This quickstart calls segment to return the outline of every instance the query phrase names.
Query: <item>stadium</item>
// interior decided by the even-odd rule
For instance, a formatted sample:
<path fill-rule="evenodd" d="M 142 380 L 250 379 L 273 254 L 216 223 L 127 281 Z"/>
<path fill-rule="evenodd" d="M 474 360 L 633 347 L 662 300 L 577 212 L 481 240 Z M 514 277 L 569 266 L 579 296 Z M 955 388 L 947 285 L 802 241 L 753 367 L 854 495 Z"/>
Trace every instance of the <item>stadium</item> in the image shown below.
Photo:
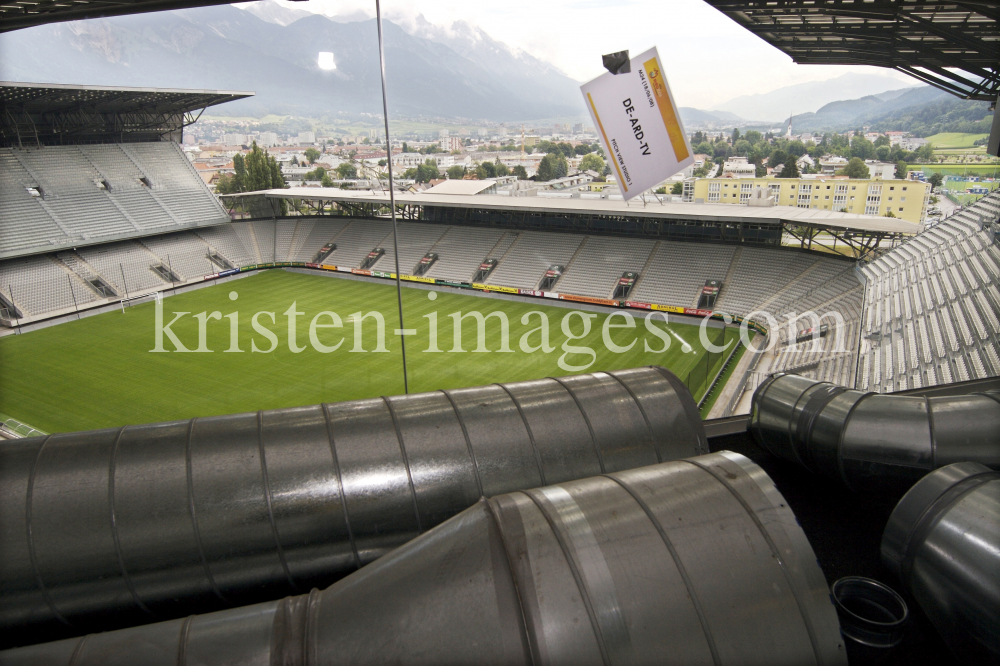
<path fill-rule="evenodd" d="M 1000 497 L 1000 189 L 928 229 L 891 218 L 795 207 L 452 194 L 314 187 L 214 195 L 179 147 L 185 131 L 204 110 L 254 93 L 2 82 L 0 142 L 0 486 L 4 499 L 0 663 L 581 663 L 721 663 L 986 663 L 999 657 L 996 520 Z M 42 2 L 22 15 L 0 15 L 4 30 L 95 15 L 84 7 Z M 712 3 L 783 49 L 785 36 L 755 3 Z M 954 70 L 913 62 L 951 92 L 996 97 L 996 76 L 955 91 Z M 789 53 L 835 63 L 837 50 L 803 48 L 798 32 Z M 177 4 L 104 4 L 101 13 L 152 11 Z M 810 11 L 784 2 L 782 11 L 809 20 Z M 929 57 L 927 45 L 902 58 Z"/>

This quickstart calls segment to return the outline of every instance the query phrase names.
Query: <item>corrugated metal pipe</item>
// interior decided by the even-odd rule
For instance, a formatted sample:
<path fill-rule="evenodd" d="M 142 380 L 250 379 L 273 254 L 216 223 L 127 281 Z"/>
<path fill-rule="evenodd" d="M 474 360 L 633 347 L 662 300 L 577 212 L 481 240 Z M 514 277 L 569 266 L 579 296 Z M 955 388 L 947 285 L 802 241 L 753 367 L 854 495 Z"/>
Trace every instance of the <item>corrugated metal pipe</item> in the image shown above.
<path fill-rule="evenodd" d="M 812 471 L 842 482 L 856 491 L 874 490 L 901 493 L 930 471 L 955 462 L 978 462 L 994 469 L 1000 469 L 1000 391 L 933 397 L 915 397 L 866 393 L 779 372 L 757 387 L 752 399 L 750 429 L 758 443 L 774 455 L 802 465 Z"/>
<path fill-rule="evenodd" d="M 476 503 L 479 498 L 708 453 L 707 441 L 694 401 L 685 386 L 664 368 L 648 367 L 621 371 L 84 432 L 59 434 L 0 446 L 0 625 L 7 646 L 156 621 L 277 598 L 328 585 Z"/>
<path fill-rule="evenodd" d="M 484 499 L 448 521 L 329 588 L 258 605 L 1 652 L 0 663 L 9 666 L 62 666 L 280 664 L 284 666 L 414 664 L 595 664 L 704 664 L 847 665 L 846 651 L 824 576 L 796 519 L 766 473 L 741 455 L 724 452 Z"/>
<path fill-rule="evenodd" d="M 890 517 L 881 542 L 882 560 L 914 597 L 955 655 L 968 664 L 1000 664 L 1000 473 L 977 463 L 954 463 L 930 473 L 913 486 L 897 505 Z"/>

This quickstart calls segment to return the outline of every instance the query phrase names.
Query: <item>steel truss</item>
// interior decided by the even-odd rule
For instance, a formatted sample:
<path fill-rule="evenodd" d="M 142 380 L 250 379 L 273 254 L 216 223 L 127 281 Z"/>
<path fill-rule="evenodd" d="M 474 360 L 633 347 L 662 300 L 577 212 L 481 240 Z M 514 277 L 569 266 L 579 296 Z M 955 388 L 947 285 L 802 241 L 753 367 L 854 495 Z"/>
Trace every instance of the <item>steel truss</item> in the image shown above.
<path fill-rule="evenodd" d="M 803 64 L 863 64 L 895 69 L 964 99 L 996 103 L 1000 90 L 1000 0 L 875 0 L 863 2 L 859 0 L 704 0 L 748 30 Z"/>
<path fill-rule="evenodd" d="M 173 140 L 179 143 L 184 128 L 196 122 L 206 107 L 253 95 L 249 93 L 222 91 L 139 89 L 41 84 L 4 83 L 0 85 L 0 102 L 4 111 L 0 116 L 0 145 L 22 147 L 67 144 Z"/>

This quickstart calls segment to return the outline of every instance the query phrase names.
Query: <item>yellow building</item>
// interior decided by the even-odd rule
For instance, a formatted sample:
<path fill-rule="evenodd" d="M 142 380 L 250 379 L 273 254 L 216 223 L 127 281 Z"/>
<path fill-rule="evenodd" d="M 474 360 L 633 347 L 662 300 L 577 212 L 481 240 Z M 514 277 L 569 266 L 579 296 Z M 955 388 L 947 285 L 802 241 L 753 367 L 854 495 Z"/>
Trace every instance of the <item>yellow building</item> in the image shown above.
<path fill-rule="evenodd" d="M 694 180 L 692 197 L 694 201 L 710 203 L 747 203 L 756 188 L 760 186 L 777 205 L 883 216 L 891 211 L 893 216 L 915 223 L 923 223 L 930 191 L 930 185 L 918 181 L 900 180 L 860 180 L 837 178 L 811 179 L 746 178 L 742 179 L 721 178 L 703 179 Z"/>

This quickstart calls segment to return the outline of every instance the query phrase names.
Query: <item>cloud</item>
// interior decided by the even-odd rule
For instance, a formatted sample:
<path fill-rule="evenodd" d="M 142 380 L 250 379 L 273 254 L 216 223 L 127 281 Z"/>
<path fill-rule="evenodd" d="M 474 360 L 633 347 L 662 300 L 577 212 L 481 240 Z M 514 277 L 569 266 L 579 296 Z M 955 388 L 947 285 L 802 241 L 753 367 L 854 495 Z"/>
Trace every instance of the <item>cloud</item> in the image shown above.
<path fill-rule="evenodd" d="M 854 66 L 799 65 L 701 0 L 633 0 L 629 2 L 608 3 L 595 0 L 565 0 L 561 2 L 539 2 L 535 0 L 506 0 L 502 3 L 473 0 L 383 0 L 383 16 L 413 31 L 422 19 L 446 29 L 456 21 L 465 21 L 486 31 L 491 37 L 549 62 L 573 78 L 584 82 L 602 73 L 601 54 L 626 49 L 635 54 L 657 45 L 679 105 L 708 108 L 740 95 L 762 93 L 797 83 L 828 80 L 849 71 L 879 73 L 911 85 L 914 80 L 892 70 Z M 286 6 L 342 17 L 375 16 L 372 0 L 311 0 L 307 3 L 275 0 Z"/>

